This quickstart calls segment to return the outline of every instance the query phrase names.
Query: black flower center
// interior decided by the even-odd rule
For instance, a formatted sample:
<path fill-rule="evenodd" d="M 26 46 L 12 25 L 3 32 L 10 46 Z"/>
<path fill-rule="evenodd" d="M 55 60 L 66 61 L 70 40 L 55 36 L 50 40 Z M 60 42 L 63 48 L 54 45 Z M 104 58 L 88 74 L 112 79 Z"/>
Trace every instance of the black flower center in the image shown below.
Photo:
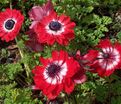
<path fill-rule="evenodd" d="M 54 31 L 56 31 L 60 30 L 61 26 L 61 24 L 57 21 L 51 21 L 49 25 L 49 28 Z"/>
<path fill-rule="evenodd" d="M 110 57 L 109 53 L 104 53 L 103 56 L 104 59 L 106 59 Z"/>
<path fill-rule="evenodd" d="M 58 75 L 59 70 L 60 72 L 61 67 L 60 66 L 55 64 L 51 64 L 47 69 L 48 74 L 50 77 L 54 77 L 57 73 Z"/>
<path fill-rule="evenodd" d="M 7 20 L 5 24 L 5 27 L 8 31 L 9 30 L 13 29 L 15 22 L 15 20 L 14 22 L 11 18 L 10 20 Z"/>

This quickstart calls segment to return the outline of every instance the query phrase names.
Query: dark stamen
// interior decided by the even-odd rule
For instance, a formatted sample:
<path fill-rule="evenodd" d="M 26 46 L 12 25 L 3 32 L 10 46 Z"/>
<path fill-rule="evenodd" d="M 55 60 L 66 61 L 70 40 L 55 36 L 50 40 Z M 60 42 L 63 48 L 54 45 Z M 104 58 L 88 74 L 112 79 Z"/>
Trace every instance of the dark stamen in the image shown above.
<path fill-rule="evenodd" d="M 103 56 L 105 59 L 108 58 L 109 58 L 109 54 L 108 53 L 104 53 Z"/>
<path fill-rule="evenodd" d="M 5 24 L 5 27 L 8 31 L 9 30 L 13 29 L 15 22 L 15 20 L 14 22 L 11 18 L 10 20 L 7 20 Z"/>
<path fill-rule="evenodd" d="M 53 77 L 60 71 L 61 67 L 60 66 L 55 64 L 51 64 L 47 69 L 48 71 L 48 75 L 51 77 Z"/>
<path fill-rule="evenodd" d="M 49 28 L 54 31 L 56 31 L 60 30 L 61 26 L 61 24 L 57 21 L 51 21 L 49 25 Z"/>

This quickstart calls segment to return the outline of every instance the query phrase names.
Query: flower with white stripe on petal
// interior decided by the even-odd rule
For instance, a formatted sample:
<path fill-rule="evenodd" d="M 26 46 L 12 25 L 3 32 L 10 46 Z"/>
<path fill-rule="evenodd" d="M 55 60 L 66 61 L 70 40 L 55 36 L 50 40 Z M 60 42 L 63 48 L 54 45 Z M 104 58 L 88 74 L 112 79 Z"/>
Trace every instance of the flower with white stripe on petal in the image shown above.
<path fill-rule="evenodd" d="M 84 57 L 84 59 L 90 61 L 89 57 L 92 57 L 91 62 L 89 62 L 86 64 L 90 66 L 90 69 L 94 69 L 90 71 L 95 72 L 96 72 L 100 75 L 98 76 L 109 76 L 117 69 L 121 67 L 121 44 L 117 43 L 117 42 L 113 44 L 111 43 L 109 39 L 103 39 L 105 40 L 101 40 L 98 46 L 96 47 L 100 49 L 98 50 L 90 50 Z"/>
<path fill-rule="evenodd" d="M 83 74 L 85 73 L 81 73 L 80 65 L 79 64 L 73 57 L 69 57 L 67 52 L 60 50 L 62 51 L 53 51 L 52 54 L 52 58 L 43 59 L 41 56 L 40 61 L 42 64 L 42 66 L 36 66 L 33 71 L 34 76 L 35 88 L 40 88 L 38 89 L 42 90 L 43 94 L 47 96 L 49 98 L 47 99 L 52 99 L 56 98 L 59 94 L 60 92 L 64 90 L 65 92 L 69 94 L 70 93 L 73 91 L 75 83 L 77 82 L 77 80 L 79 81 L 79 78 L 84 78 L 83 77 Z M 79 70 L 80 72 L 80 77 L 79 75 L 77 76 L 75 76 L 78 72 Z"/>
<path fill-rule="evenodd" d="M 98 58 L 99 60 L 99 64 L 101 67 L 107 69 L 105 70 L 110 70 L 117 65 L 118 65 L 118 64 L 120 60 L 120 54 L 117 49 L 114 48 L 114 49 L 111 47 L 106 48 L 102 49 L 102 52 L 99 52 Z"/>

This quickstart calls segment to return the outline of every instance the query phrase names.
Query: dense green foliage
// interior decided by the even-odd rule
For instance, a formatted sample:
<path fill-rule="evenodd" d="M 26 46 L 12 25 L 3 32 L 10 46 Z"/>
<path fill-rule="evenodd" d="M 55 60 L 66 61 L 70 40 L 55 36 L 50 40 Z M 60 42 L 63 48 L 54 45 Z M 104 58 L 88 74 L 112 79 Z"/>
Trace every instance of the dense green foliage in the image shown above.
<path fill-rule="evenodd" d="M 22 36 L 17 38 L 17 51 L 13 52 L 7 48 L 11 43 L 1 43 L 3 44 L 7 44 L 7 46 L 0 47 L 0 104 L 42 104 L 47 100 L 41 95 L 41 91 L 37 96 L 31 89 L 31 86 L 33 82 L 31 70 L 35 65 L 40 64 L 38 60 L 39 56 L 47 57 L 51 57 L 51 51 L 57 49 L 63 49 L 67 51 L 71 54 L 75 54 L 76 50 L 80 50 L 82 54 L 86 53 L 88 49 L 90 49 L 98 43 L 101 38 L 109 37 L 114 42 L 117 38 L 121 43 L 121 31 L 120 33 L 121 25 L 121 20 L 115 16 L 118 11 L 118 15 L 121 16 L 121 11 L 119 11 L 121 4 L 120 0 L 52 0 L 54 5 L 54 9 L 60 14 L 65 14 L 69 16 L 76 24 L 75 33 L 75 39 L 71 41 L 69 45 L 65 47 L 60 45 L 56 44 L 51 47 L 49 46 L 45 46 L 43 51 L 39 53 L 31 52 L 25 47 L 24 41 L 28 38 L 25 33 L 29 28 L 31 22 L 29 19 L 28 12 L 32 6 L 37 5 L 41 5 L 47 1 L 44 0 L 0 0 L 0 10 L 2 11 L 7 8 L 9 8 L 9 5 L 12 4 L 13 8 L 20 9 L 25 16 L 25 20 L 22 28 L 20 34 Z M 60 95 L 60 99 L 64 100 L 64 104 L 121 104 L 121 76 L 119 70 L 112 75 L 108 78 L 101 78 L 95 74 L 88 72 L 87 74 L 88 80 L 83 84 L 75 87 L 75 91 L 71 95 L 67 95 L 63 93 Z M 16 54 L 17 60 L 16 58 L 13 62 L 10 57 L 12 53 Z M 36 95 L 36 97 L 33 96 Z"/>

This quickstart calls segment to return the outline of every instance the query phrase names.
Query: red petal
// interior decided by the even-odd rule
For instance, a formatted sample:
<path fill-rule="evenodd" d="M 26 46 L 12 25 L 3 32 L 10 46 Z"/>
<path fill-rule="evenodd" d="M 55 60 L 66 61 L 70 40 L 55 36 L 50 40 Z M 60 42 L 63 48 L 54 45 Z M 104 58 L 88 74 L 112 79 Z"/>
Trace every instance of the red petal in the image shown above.
<path fill-rule="evenodd" d="M 48 91 L 50 92 L 46 93 L 46 95 L 50 101 L 51 100 L 54 99 L 59 95 L 63 88 L 63 85 L 61 84 L 57 85 L 53 86 L 55 87 L 51 86 L 52 87 L 54 88 L 51 88 L 51 91 L 49 86 L 48 90 L 49 89 Z M 46 92 L 46 89 L 45 90 Z"/>
<path fill-rule="evenodd" d="M 47 84 L 44 80 L 42 76 L 34 76 L 34 82 L 37 88 L 40 88 L 38 89 L 42 90 L 47 88 Z"/>
<path fill-rule="evenodd" d="M 44 69 L 43 68 L 42 66 L 35 66 L 35 67 L 32 71 L 33 74 L 37 75 L 41 75 L 42 74 Z"/>
<path fill-rule="evenodd" d="M 64 17 L 62 18 L 64 18 L 62 22 L 65 24 L 63 25 L 68 25 L 66 24 L 70 23 L 70 17 L 66 16 Z"/>
<path fill-rule="evenodd" d="M 75 75 L 80 68 L 80 66 L 78 62 L 76 61 L 71 57 L 70 59 L 66 61 L 68 69 L 67 76 L 65 77 L 73 77 L 73 75 Z"/>
<path fill-rule="evenodd" d="M 41 63 L 45 66 L 49 64 L 50 60 L 48 59 L 46 59 L 42 57 L 39 58 L 39 59 Z"/>
<path fill-rule="evenodd" d="M 57 13 L 55 11 L 51 11 L 49 15 L 43 18 L 41 22 L 44 26 L 48 25 L 53 19 L 56 20 L 57 20 Z"/>
<path fill-rule="evenodd" d="M 77 25 L 73 22 L 68 23 L 66 26 L 65 24 L 66 28 L 73 28 Z"/>
<path fill-rule="evenodd" d="M 85 71 L 81 69 L 73 76 L 72 80 L 73 79 L 75 83 L 80 84 L 86 81 L 87 78 L 84 72 Z"/>
<path fill-rule="evenodd" d="M 53 60 L 58 60 L 59 58 L 59 52 L 58 51 L 54 51 L 53 50 L 52 55 Z"/>
<path fill-rule="evenodd" d="M 50 94 L 52 91 L 53 93 L 53 91 L 57 85 L 54 85 L 47 83 L 47 88 L 45 85 L 46 88 L 43 89 L 43 93 L 46 95 Z"/>
<path fill-rule="evenodd" d="M 62 24 L 64 22 L 67 17 L 67 15 L 66 17 L 63 13 L 59 18 L 59 20 Z"/>
<path fill-rule="evenodd" d="M 102 48 L 112 47 L 112 45 L 109 39 L 103 39 L 105 40 L 101 40 L 99 44 L 98 46 L 97 44 L 97 47 Z"/>
<path fill-rule="evenodd" d="M 93 63 L 93 61 L 95 61 L 98 55 L 98 51 L 96 50 L 89 50 L 89 52 L 81 58 L 84 60 L 85 60 L 86 63 Z"/>
<path fill-rule="evenodd" d="M 63 62 L 67 61 L 65 60 L 68 59 L 68 53 L 62 50 L 60 50 L 59 59 L 59 60 L 63 60 Z"/>
<path fill-rule="evenodd" d="M 74 39 L 75 35 L 74 36 L 74 31 L 72 30 L 66 30 L 65 34 L 64 32 L 65 39 L 66 37 L 69 41 L 70 40 Z"/>
<path fill-rule="evenodd" d="M 57 37 L 56 40 L 60 45 L 63 45 L 63 40 L 61 38 Z"/>
<path fill-rule="evenodd" d="M 48 35 L 47 42 L 47 44 L 52 45 L 55 43 L 55 38 L 52 36 Z"/>
<path fill-rule="evenodd" d="M 69 94 L 74 90 L 74 82 L 69 78 L 67 79 L 65 79 L 65 83 L 64 88 L 65 92 Z"/>
<path fill-rule="evenodd" d="M 111 70 L 106 70 L 106 72 L 102 75 L 105 76 L 109 76 L 116 70 L 114 69 L 109 69 Z"/>

